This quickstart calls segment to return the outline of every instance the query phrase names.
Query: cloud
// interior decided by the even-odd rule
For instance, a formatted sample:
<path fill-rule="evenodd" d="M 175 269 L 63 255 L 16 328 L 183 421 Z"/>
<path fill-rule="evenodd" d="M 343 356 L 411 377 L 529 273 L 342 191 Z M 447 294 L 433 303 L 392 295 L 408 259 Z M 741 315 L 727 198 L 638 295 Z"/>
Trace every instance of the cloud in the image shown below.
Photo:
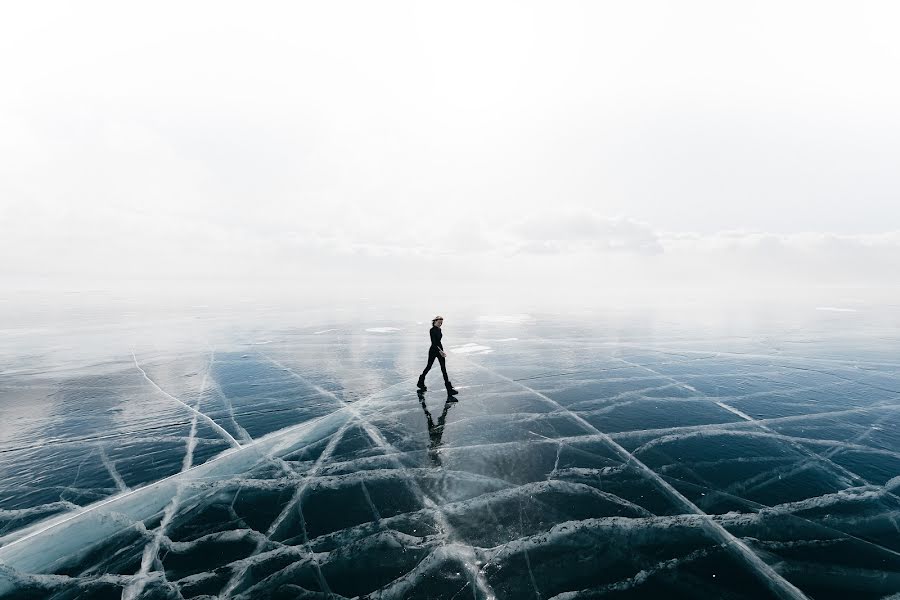
<path fill-rule="evenodd" d="M 690 279 L 685 270 L 689 264 L 720 280 L 743 280 L 768 284 L 807 285 L 819 284 L 886 285 L 900 285 L 900 231 L 851 235 L 822 232 L 773 233 L 754 231 L 723 231 L 709 234 L 685 233 L 664 233 L 659 236 L 669 270 Z"/>
<path fill-rule="evenodd" d="M 143 281 L 223 282 L 245 289 L 248 282 L 263 280 L 323 290 L 354 290 L 379 285 L 391 290 L 407 284 L 417 289 L 462 290 L 488 298 L 504 292 L 523 299 L 552 294 L 587 298 L 627 290 L 662 288 L 741 290 L 829 285 L 900 286 L 900 231 L 853 235 L 824 232 L 775 233 L 762 231 L 728 230 L 710 233 L 660 231 L 647 223 L 625 217 L 608 217 L 595 212 L 535 212 L 512 222 L 464 215 L 457 219 L 396 218 L 375 212 L 342 215 L 306 213 L 302 219 L 295 214 L 258 212 L 250 222 L 218 218 L 213 212 L 188 212 L 167 204 L 143 208 L 126 204 L 67 206 L 21 203 L 0 205 L 4 234 L 0 239 L 0 275 L 13 288 L 39 279 L 67 290 L 99 284 L 113 288 L 124 280 Z"/>
<path fill-rule="evenodd" d="M 658 235 L 648 224 L 632 219 L 620 217 L 611 218 L 584 211 L 559 214 L 548 213 L 532 215 L 512 225 L 509 230 L 510 234 L 519 238 L 521 252 L 541 254 L 560 254 L 568 252 L 621 252 L 648 255 L 657 254 L 663 251 Z"/>

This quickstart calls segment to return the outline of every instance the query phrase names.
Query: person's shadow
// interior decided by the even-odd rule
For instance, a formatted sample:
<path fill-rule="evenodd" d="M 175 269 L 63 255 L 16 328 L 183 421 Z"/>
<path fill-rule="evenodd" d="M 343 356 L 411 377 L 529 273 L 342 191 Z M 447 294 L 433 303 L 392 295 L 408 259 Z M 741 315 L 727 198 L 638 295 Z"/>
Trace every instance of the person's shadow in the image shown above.
<path fill-rule="evenodd" d="M 441 414 L 435 423 L 432 416 L 427 407 L 425 400 L 425 396 L 422 391 L 418 391 L 417 395 L 426 418 L 427 425 L 430 441 L 428 448 L 428 455 L 437 468 L 442 466 L 438 450 L 442 444 L 442 437 L 447 415 L 454 403 L 450 398 L 446 401 Z"/>

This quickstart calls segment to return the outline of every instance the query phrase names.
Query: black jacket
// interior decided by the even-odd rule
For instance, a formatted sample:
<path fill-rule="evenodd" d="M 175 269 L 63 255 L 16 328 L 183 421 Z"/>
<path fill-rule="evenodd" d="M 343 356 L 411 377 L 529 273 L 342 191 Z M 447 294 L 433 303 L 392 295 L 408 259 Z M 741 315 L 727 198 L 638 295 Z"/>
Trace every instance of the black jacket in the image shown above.
<path fill-rule="evenodd" d="M 442 336 L 441 329 L 433 325 L 430 331 L 430 335 L 431 343 L 430 352 L 443 351 L 443 347 L 441 342 Z"/>

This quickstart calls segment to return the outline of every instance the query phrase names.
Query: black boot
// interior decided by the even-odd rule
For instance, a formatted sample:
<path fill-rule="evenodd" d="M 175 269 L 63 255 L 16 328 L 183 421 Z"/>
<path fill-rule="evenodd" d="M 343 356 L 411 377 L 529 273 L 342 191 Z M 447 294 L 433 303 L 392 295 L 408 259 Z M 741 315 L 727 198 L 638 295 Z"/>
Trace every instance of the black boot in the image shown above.
<path fill-rule="evenodd" d="M 425 384 L 424 375 L 420 375 L 420 376 L 417 383 L 417 388 L 422 391 L 427 391 L 427 388 Z"/>
<path fill-rule="evenodd" d="M 452 385 L 452 384 L 449 380 L 445 382 L 445 386 L 447 391 L 448 397 L 452 398 L 452 396 L 454 396 L 459 393 L 458 392 Z M 455 400 L 455 398 L 452 399 Z"/>

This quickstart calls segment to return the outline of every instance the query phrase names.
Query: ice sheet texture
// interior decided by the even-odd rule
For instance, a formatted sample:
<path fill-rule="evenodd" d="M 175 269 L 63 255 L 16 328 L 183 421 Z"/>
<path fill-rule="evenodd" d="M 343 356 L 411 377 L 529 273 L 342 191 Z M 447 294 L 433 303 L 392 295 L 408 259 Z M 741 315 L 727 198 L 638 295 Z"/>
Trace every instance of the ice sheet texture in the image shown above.
<path fill-rule="evenodd" d="M 491 348 L 493 352 L 462 352 L 448 356 L 449 375 L 460 391 L 459 403 L 447 403 L 437 366 L 428 377 L 429 391 L 418 395 L 413 384 L 427 357 L 427 330 L 408 323 L 321 323 L 238 335 L 230 343 L 192 348 L 129 347 L 103 361 L 32 369 L 23 357 L 0 375 L 4 434 L 0 443 L 0 589 L 6 597 L 87 598 L 660 598 L 882 598 L 900 592 L 900 376 L 895 330 L 826 321 L 810 328 L 747 335 L 621 323 L 606 330 L 534 316 L 528 319 L 472 319 L 444 332 L 456 348 Z"/>

